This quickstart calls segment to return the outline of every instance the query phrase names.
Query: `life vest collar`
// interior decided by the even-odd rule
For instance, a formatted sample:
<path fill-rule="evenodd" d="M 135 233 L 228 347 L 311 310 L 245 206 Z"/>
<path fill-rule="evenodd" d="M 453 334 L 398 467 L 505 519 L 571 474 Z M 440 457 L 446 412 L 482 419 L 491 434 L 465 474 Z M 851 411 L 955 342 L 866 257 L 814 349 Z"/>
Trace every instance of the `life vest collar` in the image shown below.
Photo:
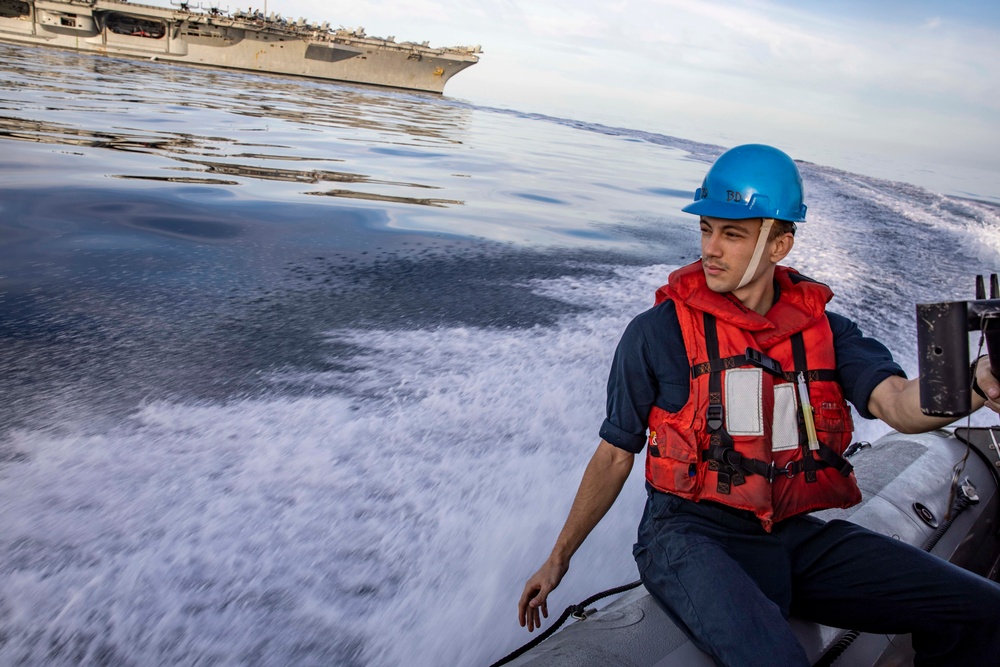
<path fill-rule="evenodd" d="M 708 289 L 701 260 L 670 273 L 668 284 L 660 288 L 655 295 L 657 305 L 667 298 L 685 303 L 694 309 L 709 313 L 752 334 L 761 347 L 766 349 L 773 344 L 809 327 L 824 317 L 824 308 L 834 295 L 828 286 L 800 276 L 792 267 L 775 266 L 775 278 L 780 296 L 765 315 L 761 315 L 743 305 L 731 292 L 717 293 Z"/>

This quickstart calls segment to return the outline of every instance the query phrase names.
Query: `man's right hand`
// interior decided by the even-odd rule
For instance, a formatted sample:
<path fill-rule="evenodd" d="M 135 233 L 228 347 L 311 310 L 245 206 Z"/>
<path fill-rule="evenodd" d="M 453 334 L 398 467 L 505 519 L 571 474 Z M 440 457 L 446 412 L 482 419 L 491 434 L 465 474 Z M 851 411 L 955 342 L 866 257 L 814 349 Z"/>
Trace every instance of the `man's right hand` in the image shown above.
<path fill-rule="evenodd" d="M 527 582 L 519 602 L 518 609 L 519 623 L 522 628 L 526 626 L 529 632 L 541 627 L 541 617 L 548 618 L 547 603 L 547 595 L 558 586 L 568 569 L 568 565 L 555 562 L 550 558 Z"/>
<path fill-rule="evenodd" d="M 990 367 L 989 358 L 984 356 L 979 358 L 976 363 L 975 372 L 977 383 L 981 389 L 987 396 L 986 407 L 996 412 L 1000 413 L 1000 380 L 994 376 Z"/>
<path fill-rule="evenodd" d="M 570 559 L 594 527 L 606 513 L 616 499 L 631 471 L 635 455 L 601 440 L 585 471 L 565 524 L 549 557 L 543 565 L 527 582 L 519 602 L 519 624 L 531 631 L 540 627 L 541 616 L 547 617 L 547 595 L 557 587 L 568 569 Z"/>

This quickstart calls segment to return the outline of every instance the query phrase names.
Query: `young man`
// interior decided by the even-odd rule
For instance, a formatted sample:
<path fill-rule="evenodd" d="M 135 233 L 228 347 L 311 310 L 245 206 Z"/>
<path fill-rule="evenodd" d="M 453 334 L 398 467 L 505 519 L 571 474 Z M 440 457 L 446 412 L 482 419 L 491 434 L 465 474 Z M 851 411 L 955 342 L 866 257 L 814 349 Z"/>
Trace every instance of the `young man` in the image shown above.
<path fill-rule="evenodd" d="M 686 211 L 700 216 L 702 260 L 674 272 L 657 294 L 656 306 L 632 320 L 617 348 L 608 388 L 608 417 L 600 430 L 601 441 L 586 470 L 565 525 L 548 559 L 526 584 L 519 603 L 519 622 L 533 631 L 547 613 L 547 597 L 565 575 L 571 557 L 618 496 L 638 452 L 646 446 L 647 503 L 633 551 L 645 586 L 693 641 L 721 665 L 808 665 L 806 655 L 786 621 L 792 615 L 829 625 L 880 633 L 911 633 L 918 665 L 999 665 L 1000 654 L 1000 586 L 913 547 L 841 520 L 825 523 L 808 515 L 813 510 L 854 505 L 862 499 L 849 463 L 842 458 L 853 428 L 846 398 L 867 418 L 878 418 L 904 434 L 928 431 L 948 423 L 920 412 L 918 380 L 907 380 L 883 344 L 864 336 L 852 321 L 824 310 L 833 293 L 826 287 L 778 264 L 793 248 L 795 223 L 805 221 L 801 176 L 791 158 L 769 146 L 745 145 L 726 151 L 713 165 Z M 990 396 L 989 408 L 999 411 L 1000 386 L 984 362 L 977 367 L 978 386 Z M 814 411 L 811 420 L 800 403 L 805 392 Z M 975 396 L 974 410 L 985 403 Z"/>

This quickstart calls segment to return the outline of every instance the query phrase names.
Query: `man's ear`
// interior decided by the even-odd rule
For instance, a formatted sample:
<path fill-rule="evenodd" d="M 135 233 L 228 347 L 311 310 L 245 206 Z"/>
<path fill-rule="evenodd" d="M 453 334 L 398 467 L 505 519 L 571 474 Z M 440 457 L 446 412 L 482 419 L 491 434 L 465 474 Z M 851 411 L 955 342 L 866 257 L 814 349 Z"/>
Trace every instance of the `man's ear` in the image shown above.
<path fill-rule="evenodd" d="M 770 261 L 775 264 L 783 260 L 790 252 L 794 244 L 794 235 L 790 233 L 785 233 L 775 239 L 771 243 L 772 249 L 770 257 Z"/>

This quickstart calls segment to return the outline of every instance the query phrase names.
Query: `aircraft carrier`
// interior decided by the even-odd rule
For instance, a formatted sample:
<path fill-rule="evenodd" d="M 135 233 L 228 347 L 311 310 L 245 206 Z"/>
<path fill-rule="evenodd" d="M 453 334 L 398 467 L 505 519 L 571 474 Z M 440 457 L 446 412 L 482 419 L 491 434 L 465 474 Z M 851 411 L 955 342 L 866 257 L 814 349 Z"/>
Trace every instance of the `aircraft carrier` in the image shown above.
<path fill-rule="evenodd" d="M 451 76 L 479 62 L 480 46 L 433 48 L 424 43 L 397 42 L 392 38 L 368 37 L 363 29 L 331 28 L 329 23 L 314 24 L 305 19 L 287 20 L 276 14 L 248 11 L 230 13 L 211 7 L 207 11 L 183 1 L 171 8 L 137 4 L 120 0 L 0 0 L 0 41 L 50 46 L 94 53 L 247 70 L 440 93 Z"/>

